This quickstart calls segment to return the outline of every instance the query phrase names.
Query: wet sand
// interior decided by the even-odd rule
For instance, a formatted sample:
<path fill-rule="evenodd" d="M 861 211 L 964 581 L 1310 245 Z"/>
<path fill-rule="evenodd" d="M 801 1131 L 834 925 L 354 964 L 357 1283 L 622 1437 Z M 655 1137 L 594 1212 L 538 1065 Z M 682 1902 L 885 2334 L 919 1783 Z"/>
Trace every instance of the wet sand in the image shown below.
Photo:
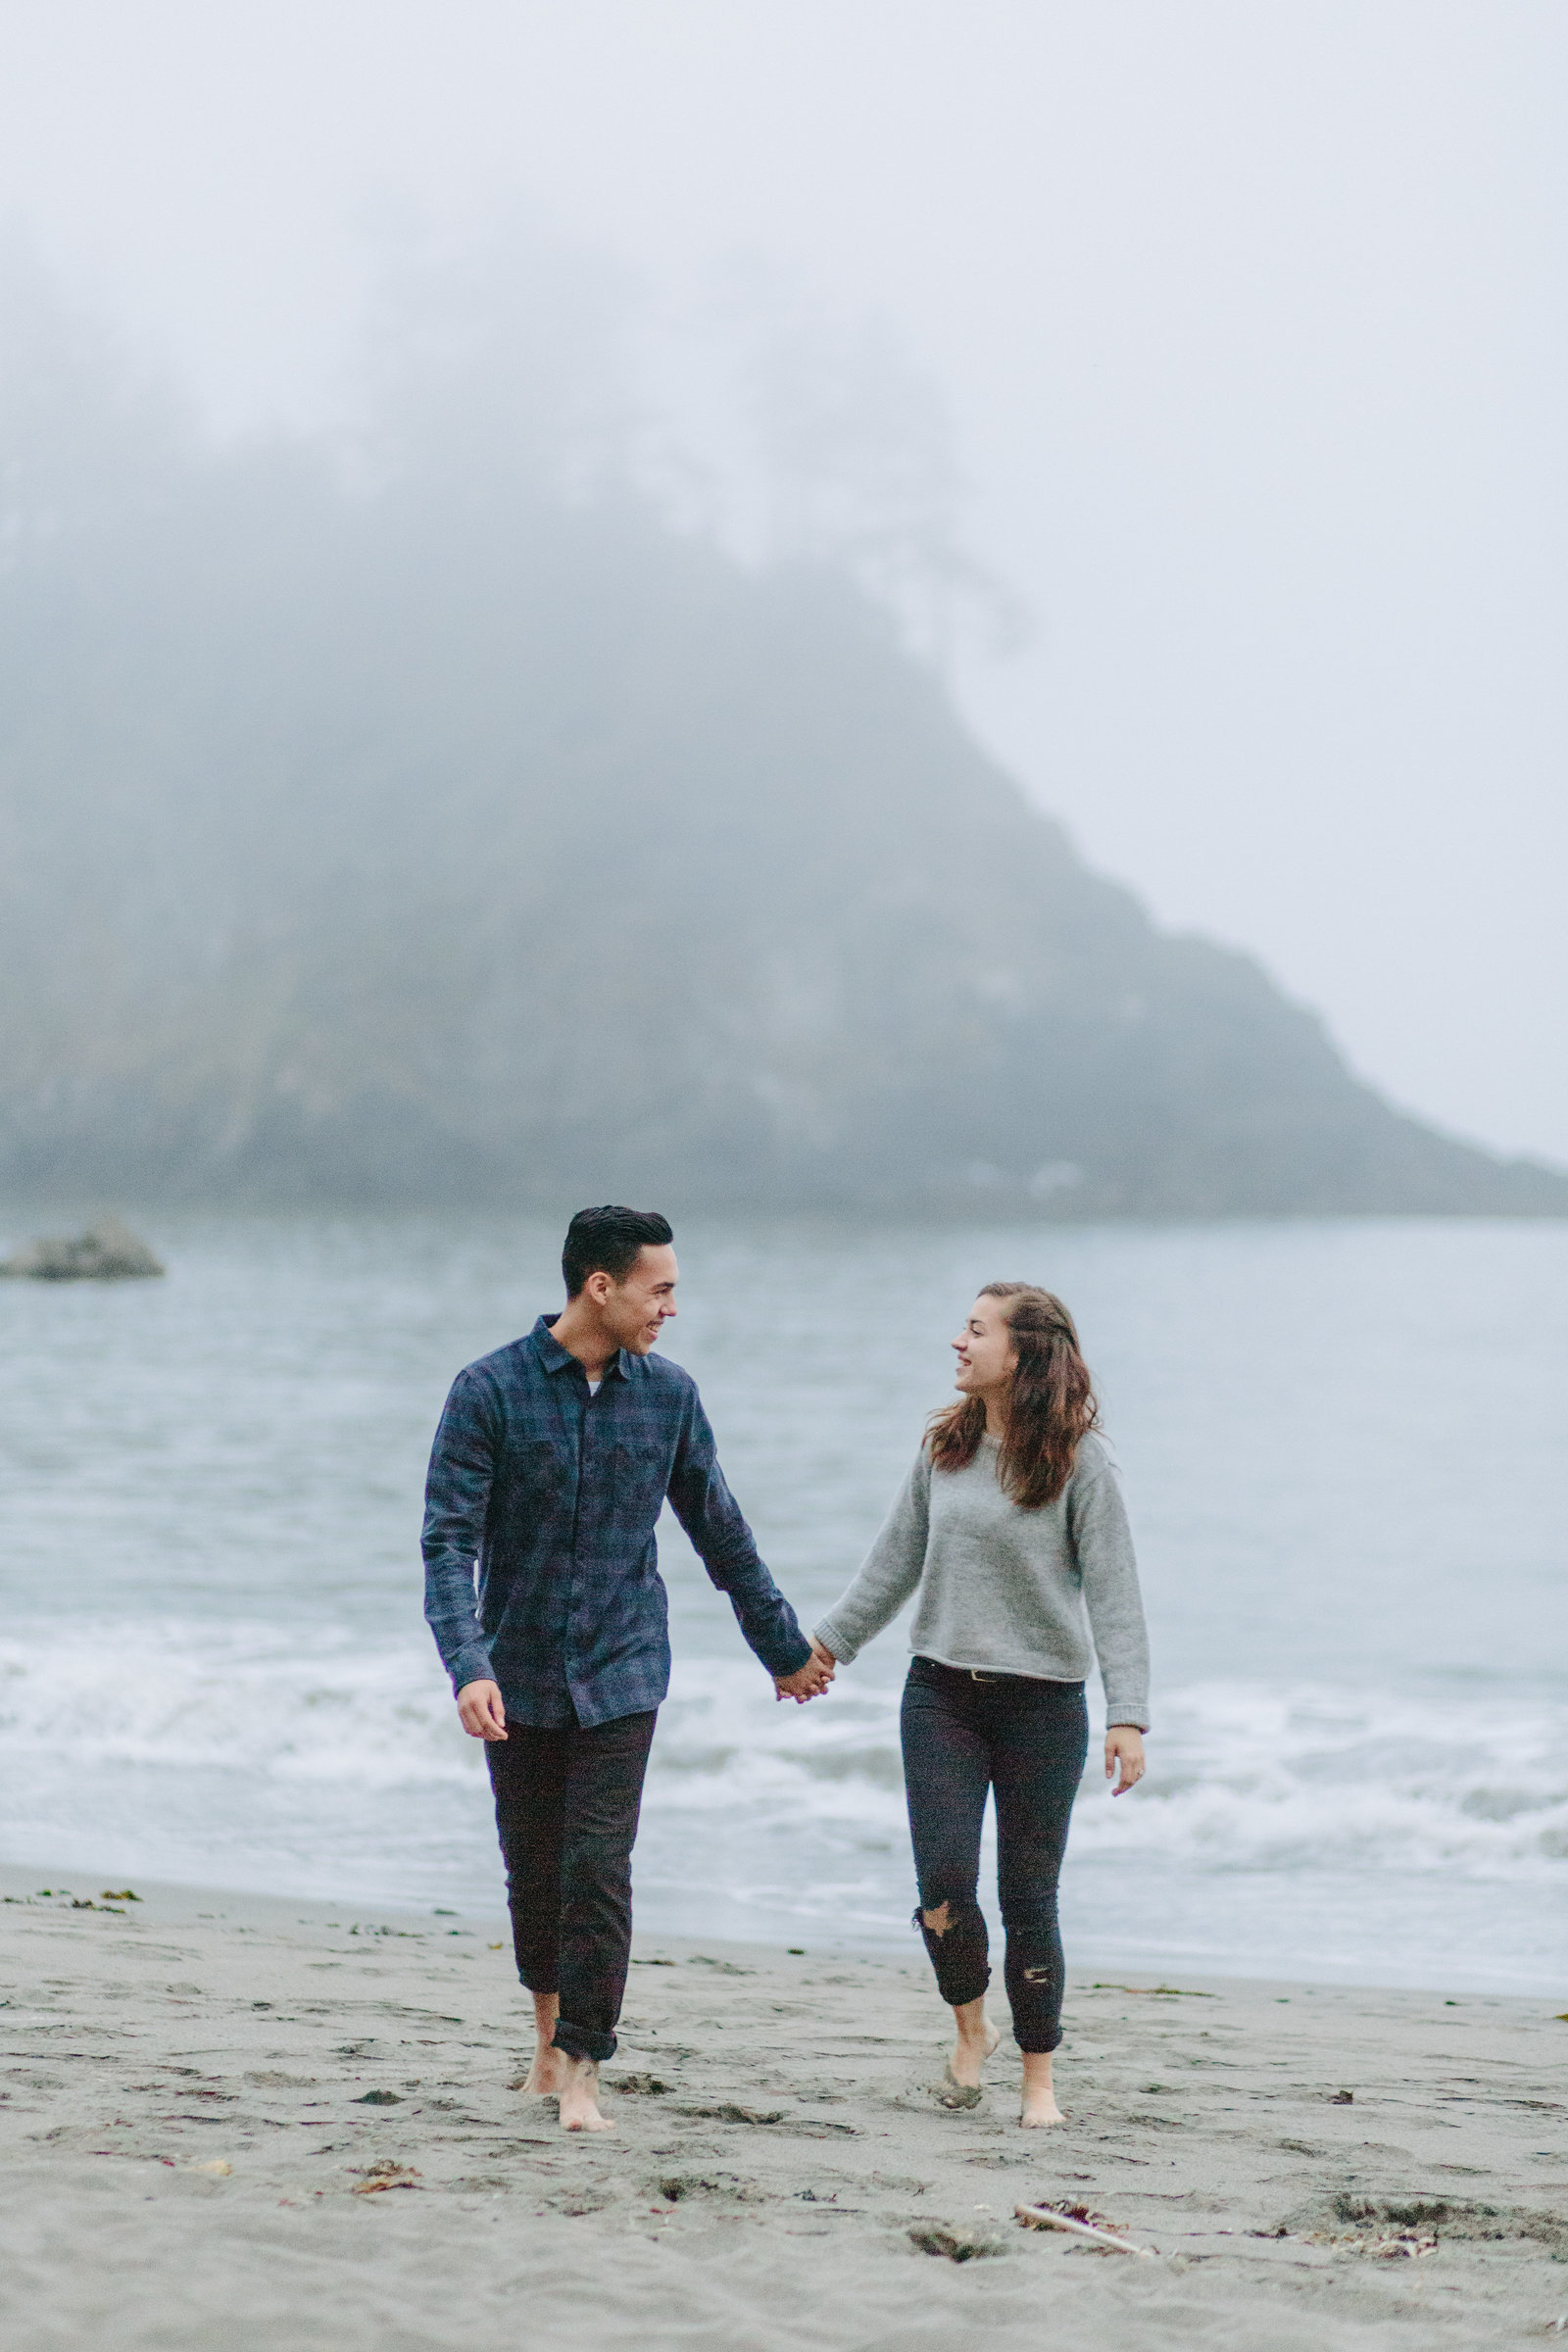
<path fill-rule="evenodd" d="M 122 1881 L 4 1868 L 0 1887 L 0 2335 L 10 2352 L 127 2345 L 165 2352 L 675 2347 L 705 2352 L 1156 2351 L 1187 2345 L 1263 2352 L 1509 2344 L 1568 2339 L 1568 2030 L 1551 2001 L 1073 1973 L 1057 2082 L 1068 2124 L 1047 2134 L 1017 2130 L 1017 2060 L 1005 2039 L 981 2109 L 950 2114 L 936 2105 L 946 2020 L 917 1947 L 904 1961 L 642 1940 L 606 2098 L 615 2134 L 564 2136 L 552 2107 L 513 2089 L 531 2040 L 500 1917 L 413 1916 L 139 1885 L 140 1902 L 104 1903 Z M 1102 2217 L 1152 2255 L 1140 2260 L 1019 2226 L 1015 2207 L 1045 2201 Z"/>

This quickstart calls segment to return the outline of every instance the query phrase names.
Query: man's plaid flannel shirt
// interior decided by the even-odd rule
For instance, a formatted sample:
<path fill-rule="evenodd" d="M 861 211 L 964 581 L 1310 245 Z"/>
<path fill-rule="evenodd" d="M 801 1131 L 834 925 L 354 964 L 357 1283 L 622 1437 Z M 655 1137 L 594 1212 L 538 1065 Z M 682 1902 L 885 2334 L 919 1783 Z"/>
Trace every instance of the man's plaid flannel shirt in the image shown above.
<path fill-rule="evenodd" d="M 746 1641 L 771 1675 L 789 1676 L 812 1653 L 759 1554 L 754 1538 L 719 1470 L 711 1430 L 691 1376 L 665 1358 L 618 1350 L 592 1397 L 581 1362 L 558 1344 L 542 1315 L 530 1333 L 461 1371 L 450 1392 L 430 1456 L 424 1523 L 425 1613 L 455 1690 L 479 1678 L 498 1683 L 509 1718 L 525 1725 L 593 1725 L 658 1706 L 668 1689 L 667 1596 L 658 1569 L 655 1526 L 666 1494 L 713 1584 L 728 1595 Z"/>

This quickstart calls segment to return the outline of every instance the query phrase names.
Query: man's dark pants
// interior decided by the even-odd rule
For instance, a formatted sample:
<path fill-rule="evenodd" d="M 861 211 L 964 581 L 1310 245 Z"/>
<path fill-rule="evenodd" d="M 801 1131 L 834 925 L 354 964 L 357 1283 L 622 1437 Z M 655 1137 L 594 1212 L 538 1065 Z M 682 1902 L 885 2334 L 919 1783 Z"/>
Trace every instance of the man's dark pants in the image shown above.
<path fill-rule="evenodd" d="M 560 2015 L 553 2045 L 575 2058 L 608 2061 L 617 2047 L 615 2032 L 629 1965 L 631 1927 L 630 1861 L 648 1758 L 657 1719 L 657 1708 L 593 1726 L 531 1727 L 507 1721 L 507 1740 L 486 1745 L 508 1885 L 516 1964 L 521 1982 L 533 1993 L 560 1995 Z"/>

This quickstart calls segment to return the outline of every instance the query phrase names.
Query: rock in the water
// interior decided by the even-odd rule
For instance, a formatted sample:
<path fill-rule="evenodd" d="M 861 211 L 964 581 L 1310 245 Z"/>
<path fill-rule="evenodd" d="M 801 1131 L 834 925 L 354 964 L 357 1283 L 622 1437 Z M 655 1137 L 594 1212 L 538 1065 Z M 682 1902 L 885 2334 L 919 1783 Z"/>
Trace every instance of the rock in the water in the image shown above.
<path fill-rule="evenodd" d="M 48 1238 L 36 1240 L 0 1264 L 0 1276 L 51 1281 L 131 1279 L 163 1276 L 167 1271 L 154 1252 L 118 1218 L 104 1217 L 74 1238 Z"/>

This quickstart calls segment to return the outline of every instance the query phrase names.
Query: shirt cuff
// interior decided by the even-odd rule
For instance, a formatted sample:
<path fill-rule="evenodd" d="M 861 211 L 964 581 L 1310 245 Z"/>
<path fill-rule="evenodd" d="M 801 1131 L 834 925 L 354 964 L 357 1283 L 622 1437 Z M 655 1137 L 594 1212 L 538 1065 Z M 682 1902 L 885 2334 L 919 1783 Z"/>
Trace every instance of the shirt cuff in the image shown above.
<path fill-rule="evenodd" d="M 448 1669 L 455 1697 L 467 1685 L 479 1680 L 496 1681 L 495 1672 L 488 1651 L 481 1644 L 471 1644 L 465 1647 L 450 1663 Z"/>
<path fill-rule="evenodd" d="M 1106 1727 L 1118 1725 L 1134 1727 L 1145 1733 L 1151 1728 L 1147 1695 L 1106 1691 Z"/>
<path fill-rule="evenodd" d="M 805 1637 L 800 1635 L 800 1653 L 791 1652 L 794 1662 L 774 1665 L 770 1660 L 762 1660 L 767 1670 L 777 1680 L 786 1679 L 801 1671 L 803 1667 L 809 1663 L 813 1654 Z"/>
<path fill-rule="evenodd" d="M 850 1641 L 848 1637 L 840 1632 L 831 1618 L 825 1618 L 814 1628 L 814 1638 L 830 1650 L 837 1662 L 845 1664 L 853 1662 L 860 1645 Z"/>

